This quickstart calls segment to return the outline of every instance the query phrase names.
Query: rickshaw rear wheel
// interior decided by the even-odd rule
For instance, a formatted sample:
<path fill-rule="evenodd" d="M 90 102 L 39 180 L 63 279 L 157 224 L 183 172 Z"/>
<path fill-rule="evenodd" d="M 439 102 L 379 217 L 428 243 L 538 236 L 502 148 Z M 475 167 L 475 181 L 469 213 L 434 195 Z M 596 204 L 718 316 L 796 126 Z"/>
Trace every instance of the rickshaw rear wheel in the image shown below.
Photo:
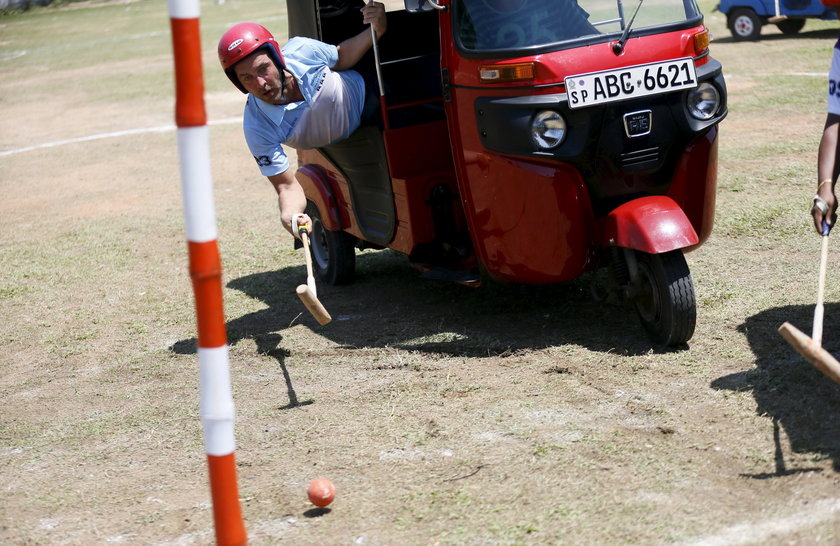
<path fill-rule="evenodd" d="M 321 216 L 315 204 L 308 200 L 305 212 L 309 215 L 312 221 L 311 247 L 313 272 L 324 282 L 331 285 L 345 284 L 351 281 L 355 273 L 355 246 L 356 238 L 344 231 L 329 231 L 323 224 Z"/>
<path fill-rule="evenodd" d="M 639 320 L 651 338 L 657 343 L 667 346 L 683 345 L 693 336 L 696 323 L 696 302 L 692 279 L 688 266 L 681 250 L 675 250 L 662 254 L 650 254 L 636 251 L 638 269 L 637 286 L 634 302 Z"/>

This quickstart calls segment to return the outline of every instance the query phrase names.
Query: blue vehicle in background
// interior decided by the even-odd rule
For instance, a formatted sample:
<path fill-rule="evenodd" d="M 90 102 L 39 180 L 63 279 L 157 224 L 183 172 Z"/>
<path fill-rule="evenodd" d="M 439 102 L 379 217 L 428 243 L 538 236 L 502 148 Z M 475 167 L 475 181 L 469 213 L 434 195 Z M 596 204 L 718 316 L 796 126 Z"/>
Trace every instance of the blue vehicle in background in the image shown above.
<path fill-rule="evenodd" d="M 715 9 L 727 15 L 727 25 L 735 40 L 757 40 L 760 35 L 762 26 L 766 24 L 775 24 L 783 34 L 795 35 L 805 26 L 806 18 L 829 19 L 838 19 L 834 9 L 823 5 L 819 0 L 722 0 Z"/>

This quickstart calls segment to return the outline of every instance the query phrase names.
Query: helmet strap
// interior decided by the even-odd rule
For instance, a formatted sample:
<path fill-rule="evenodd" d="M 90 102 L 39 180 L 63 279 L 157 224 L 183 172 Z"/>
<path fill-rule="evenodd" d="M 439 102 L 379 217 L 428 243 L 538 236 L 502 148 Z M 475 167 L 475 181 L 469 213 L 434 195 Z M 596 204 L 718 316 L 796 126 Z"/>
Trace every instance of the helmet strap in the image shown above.
<path fill-rule="evenodd" d="M 285 96 L 286 88 L 286 72 L 285 68 L 280 67 L 281 79 L 281 96 Z"/>

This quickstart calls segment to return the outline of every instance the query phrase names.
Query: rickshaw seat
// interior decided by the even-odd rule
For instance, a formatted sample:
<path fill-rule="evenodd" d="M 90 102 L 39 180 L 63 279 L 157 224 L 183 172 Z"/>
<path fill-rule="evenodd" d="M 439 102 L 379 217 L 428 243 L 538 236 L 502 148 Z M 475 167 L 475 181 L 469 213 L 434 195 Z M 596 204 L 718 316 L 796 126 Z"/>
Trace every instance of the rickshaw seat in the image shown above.
<path fill-rule="evenodd" d="M 353 212 L 359 229 L 366 240 L 384 246 L 393 239 L 396 227 L 396 217 L 391 179 L 388 170 L 388 163 L 382 133 L 374 126 L 362 126 L 342 141 L 318 149 L 344 177 L 348 185 Z"/>

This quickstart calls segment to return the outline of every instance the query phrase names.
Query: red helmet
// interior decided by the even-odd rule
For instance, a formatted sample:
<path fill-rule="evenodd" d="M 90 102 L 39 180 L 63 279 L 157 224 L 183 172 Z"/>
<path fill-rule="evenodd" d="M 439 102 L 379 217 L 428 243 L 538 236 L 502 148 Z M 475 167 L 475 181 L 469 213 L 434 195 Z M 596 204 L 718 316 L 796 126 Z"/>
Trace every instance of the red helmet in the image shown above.
<path fill-rule="evenodd" d="M 824 6 L 829 7 L 840 7 L 840 0 L 821 0 L 821 2 Z"/>
<path fill-rule="evenodd" d="M 234 65 L 249 55 L 260 49 L 265 49 L 280 70 L 284 69 L 285 65 L 279 45 L 271 33 L 261 25 L 254 23 L 247 22 L 236 24 L 224 33 L 218 44 L 218 54 L 221 65 L 226 74 L 233 84 L 244 93 L 248 93 L 246 89 L 241 83 L 235 73 Z"/>

